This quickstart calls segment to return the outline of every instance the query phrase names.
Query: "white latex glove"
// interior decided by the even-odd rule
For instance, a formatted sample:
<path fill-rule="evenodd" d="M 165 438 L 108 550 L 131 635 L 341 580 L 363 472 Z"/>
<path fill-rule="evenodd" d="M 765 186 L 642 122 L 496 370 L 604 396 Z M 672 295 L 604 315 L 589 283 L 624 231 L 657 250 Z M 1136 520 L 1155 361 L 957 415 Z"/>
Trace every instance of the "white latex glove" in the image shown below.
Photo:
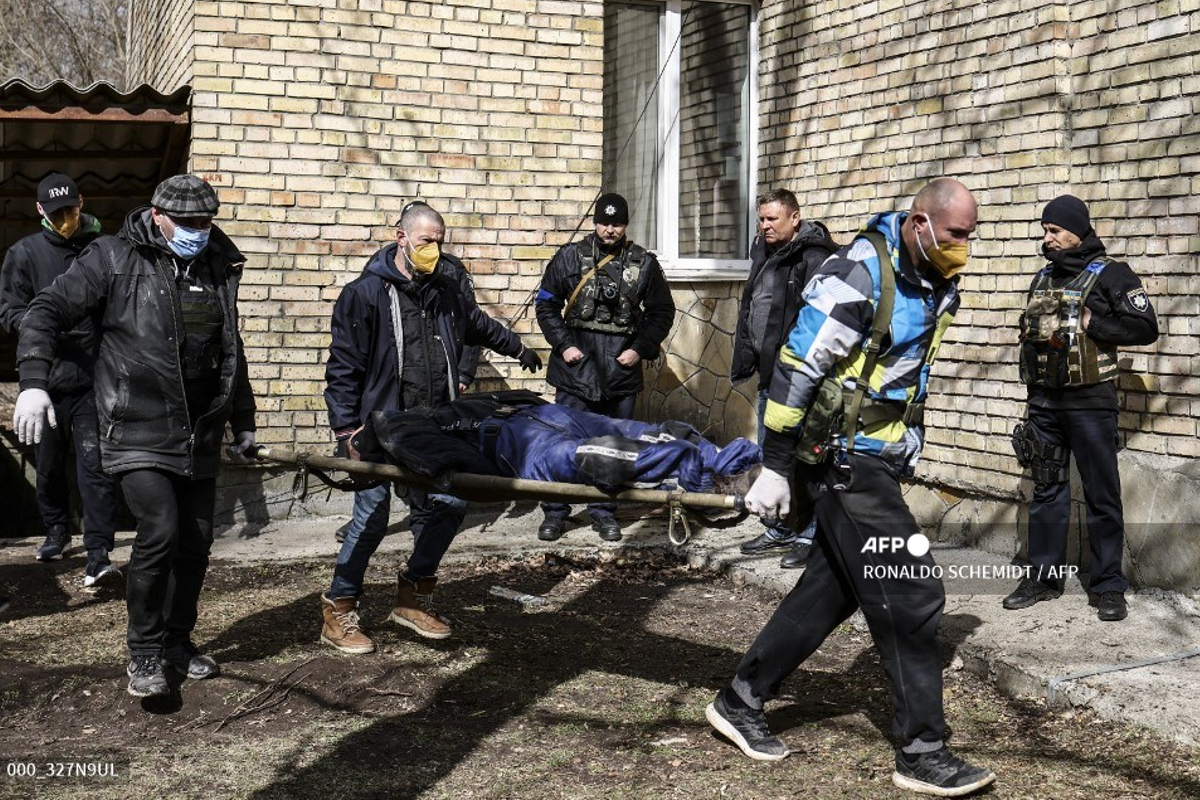
<path fill-rule="evenodd" d="M 255 458 L 247 454 L 247 451 L 255 446 L 255 433 L 252 431 L 244 431 L 235 434 L 233 443 L 228 448 L 228 453 L 233 464 L 245 465 L 256 462 Z"/>
<path fill-rule="evenodd" d="M 786 517 L 790 509 L 791 488 L 787 477 L 765 467 L 745 497 L 746 508 L 759 516 L 765 521 L 781 521 Z"/>
<path fill-rule="evenodd" d="M 57 428 L 57 420 L 51 399 L 45 390 L 34 388 L 21 391 L 16 402 L 13 420 L 13 428 L 22 444 L 29 445 L 39 443 L 42 437 L 44 419 L 51 428 Z"/>

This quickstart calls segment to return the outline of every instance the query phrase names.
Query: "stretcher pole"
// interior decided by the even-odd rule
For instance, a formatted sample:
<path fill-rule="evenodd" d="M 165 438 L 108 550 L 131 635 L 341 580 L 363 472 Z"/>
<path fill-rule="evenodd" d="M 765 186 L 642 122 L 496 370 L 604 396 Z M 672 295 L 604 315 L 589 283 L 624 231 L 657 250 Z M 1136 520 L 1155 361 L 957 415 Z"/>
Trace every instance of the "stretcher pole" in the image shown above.
<path fill-rule="evenodd" d="M 591 502 L 622 502 L 741 512 L 744 508 L 743 496 L 690 492 L 678 490 L 627 489 L 611 495 L 592 486 L 452 472 L 442 481 L 436 482 L 393 465 L 339 458 L 310 452 L 295 452 L 280 448 L 257 445 L 247 453 L 260 460 L 322 470 L 336 470 L 374 480 L 392 482 L 427 490 L 451 494 L 466 500 L 480 502 L 498 502 L 514 500 L 567 500 L 578 503 Z"/>

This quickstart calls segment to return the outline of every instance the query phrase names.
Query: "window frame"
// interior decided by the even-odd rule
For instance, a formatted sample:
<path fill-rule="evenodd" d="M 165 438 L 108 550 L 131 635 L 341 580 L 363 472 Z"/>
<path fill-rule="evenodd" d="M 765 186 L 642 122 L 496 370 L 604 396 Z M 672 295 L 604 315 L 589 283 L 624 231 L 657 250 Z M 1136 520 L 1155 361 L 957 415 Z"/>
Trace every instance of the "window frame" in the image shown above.
<path fill-rule="evenodd" d="M 757 212 L 752 199 L 746 212 L 748 236 L 743 250 L 747 255 L 742 258 L 682 258 L 679 253 L 680 130 L 679 125 L 681 74 L 680 69 L 681 47 L 674 46 L 682 25 L 682 0 L 665 0 L 659 31 L 660 70 L 663 76 L 658 93 L 658 141 L 662 143 L 663 153 L 657 189 L 659 199 L 671 198 L 670 202 L 660 202 L 657 224 L 658 248 L 654 251 L 668 279 L 683 281 L 717 281 L 746 278 L 752 263 L 747 254 L 757 229 Z M 717 0 L 726 4 L 748 6 L 749 12 L 748 51 L 750 55 L 746 117 L 748 122 L 745 173 L 750 199 L 757 196 L 759 125 L 759 58 L 759 4 L 754 0 Z"/>

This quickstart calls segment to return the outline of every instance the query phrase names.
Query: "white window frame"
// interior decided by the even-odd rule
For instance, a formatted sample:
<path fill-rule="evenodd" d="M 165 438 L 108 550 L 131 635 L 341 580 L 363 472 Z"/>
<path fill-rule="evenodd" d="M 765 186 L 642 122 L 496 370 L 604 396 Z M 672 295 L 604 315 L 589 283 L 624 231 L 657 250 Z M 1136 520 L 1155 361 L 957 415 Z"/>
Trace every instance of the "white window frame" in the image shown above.
<path fill-rule="evenodd" d="M 664 148 L 657 190 L 660 199 L 657 232 L 659 245 L 655 252 L 667 278 L 683 281 L 743 280 L 749 274 L 750 258 L 681 258 L 679 254 L 679 164 L 680 134 L 678 125 L 680 97 L 680 47 L 673 47 L 679 35 L 682 19 L 682 0 L 666 0 L 663 21 L 660 26 L 659 69 L 664 72 L 658 95 L 658 140 Z M 749 108 L 746 113 L 748 132 L 746 177 L 751 203 L 746 211 L 749 235 L 743 249 L 747 253 L 757 227 L 757 210 L 752 202 L 757 192 L 759 127 L 758 56 L 759 47 L 758 24 L 759 4 L 753 0 L 719 0 L 726 3 L 749 6 L 750 12 L 749 51 Z"/>

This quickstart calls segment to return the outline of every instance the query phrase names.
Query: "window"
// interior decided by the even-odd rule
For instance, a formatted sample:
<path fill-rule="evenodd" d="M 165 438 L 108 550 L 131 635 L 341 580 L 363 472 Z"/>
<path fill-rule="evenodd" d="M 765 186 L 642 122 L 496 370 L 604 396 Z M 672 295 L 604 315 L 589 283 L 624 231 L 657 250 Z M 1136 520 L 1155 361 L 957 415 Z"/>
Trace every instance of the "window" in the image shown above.
<path fill-rule="evenodd" d="M 756 134 L 755 119 L 756 43 L 752 7 L 746 3 L 672 0 L 660 4 L 605 2 L 604 149 L 604 189 L 622 193 L 631 202 L 630 238 L 657 252 L 669 276 L 682 279 L 742 277 L 748 267 L 747 253 L 756 220 L 752 203 Z"/>

